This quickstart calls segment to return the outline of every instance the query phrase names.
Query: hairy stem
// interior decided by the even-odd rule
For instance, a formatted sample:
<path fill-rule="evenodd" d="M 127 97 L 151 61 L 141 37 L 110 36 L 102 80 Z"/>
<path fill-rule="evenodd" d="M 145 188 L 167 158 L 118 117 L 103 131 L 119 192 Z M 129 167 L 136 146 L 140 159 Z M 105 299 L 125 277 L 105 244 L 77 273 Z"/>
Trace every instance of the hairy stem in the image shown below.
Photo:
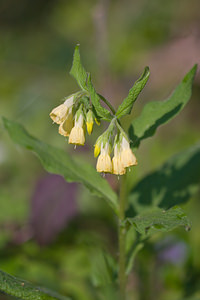
<path fill-rule="evenodd" d="M 119 244 L 119 272 L 118 276 L 119 280 L 120 296 L 120 300 L 126 300 L 126 269 L 125 271 L 126 265 L 126 229 L 124 225 L 122 224 L 125 218 L 126 198 L 126 175 L 122 175 L 124 176 L 121 176 L 120 184 L 119 205 L 119 226 L 118 230 Z"/>

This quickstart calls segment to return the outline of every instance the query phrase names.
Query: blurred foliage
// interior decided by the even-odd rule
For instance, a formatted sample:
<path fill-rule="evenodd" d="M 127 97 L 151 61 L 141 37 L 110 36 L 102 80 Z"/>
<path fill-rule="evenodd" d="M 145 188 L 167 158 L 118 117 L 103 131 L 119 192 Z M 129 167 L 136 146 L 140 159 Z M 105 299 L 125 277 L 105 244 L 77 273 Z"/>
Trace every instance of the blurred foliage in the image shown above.
<path fill-rule="evenodd" d="M 150 65 L 151 76 L 143 94 L 138 100 L 133 113 L 125 126 L 138 114 L 147 101 L 167 97 L 169 93 L 193 64 L 199 61 L 199 1 L 177 0 L 163 2 L 158 0 L 146 1 L 118 0 L 80 1 L 48 0 L 28 2 L 24 0 L 15 1 L 1 0 L 0 6 L 0 92 L 1 114 L 26 125 L 27 129 L 42 140 L 70 152 L 74 151 L 57 133 L 48 116 L 51 109 L 63 98 L 73 92 L 78 88 L 69 74 L 73 50 L 76 43 L 80 43 L 84 64 L 92 73 L 97 90 L 103 90 L 102 94 L 110 99 L 115 107 L 126 97 L 128 90 L 145 65 Z M 77 196 L 78 213 L 70 222 L 63 224 L 62 231 L 49 243 L 41 245 L 36 237 L 31 217 L 33 206 L 33 197 L 38 181 L 46 175 L 36 158 L 26 151 L 13 145 L 1 127 L 0 132 L 0 263 L 2 270 L 49 288 L 78 300 L 93 300 L 95 293 L 97 299 L 113 299 L 112 289 L 95 288 L 90 284 L 98 281 L 90 278 L 90 270 L 99 260 L 99 249 L 106 247 L 111 254 L 116 254 L 117 243 L 115 225 L 111 212 L 103 202 L 79 187 Z M 198 230 L 200 225 L 199 214 L 200 205 L 198 192 L 183 208 L 188 211 L 193 224 L 190 234 L 178 230 L 174 232 L 169 242 L 162 234 L 163 245 L 160 245 L 160 234 L 152 237 L 135 262 L 135 270 L 131 274 L 128 288 L 131 299 L 150 300 L 155 296 L 161 300 L 196 300 L 200 299 L 200 236 Z M 167 126 L 158 130 L 154 138 L 144 141 L 137 155 L 140 166 L 129 173 L 129 189 L 144 175 L 155 169 L 173 154 L 199 141 L 199 100 L 200 94 L 199 75 L 197 75 L 191 100 L 181 114 Z M 168 259 L 163 260 L 161 252 L 178 243 L 182 246 L 178 253 L 186 249 L 182 261 L 178 264 Z M 76 154 L 95 164 L 91 152 L 86 148 L 76 150 Z M 115 178 L 108 176 L 109 183 L 115 188 L 117 184 Z M 89 143 L 93 145 L 96 137 L 89 137 Z M 47 208 L 44 220 L 52 214 Z M 1 299 L 10 299 L 2 294 Z"/>

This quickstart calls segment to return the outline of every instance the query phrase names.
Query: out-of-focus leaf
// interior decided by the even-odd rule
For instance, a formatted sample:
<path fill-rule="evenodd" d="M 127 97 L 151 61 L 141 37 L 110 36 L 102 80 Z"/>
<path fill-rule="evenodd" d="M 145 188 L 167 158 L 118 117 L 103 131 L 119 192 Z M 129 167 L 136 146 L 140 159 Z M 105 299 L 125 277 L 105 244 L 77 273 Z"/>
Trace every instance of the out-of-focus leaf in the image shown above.
<path fill-rule="evenodd" d="M 92 259 L 91 263 L 92 263 L 91 273 L 93 284 L 97 287 L 103 286 L 110 285 L 114 282 L 116 274 L 116 264 L 112 257 L 111 258 L 110 254 L 98 249 L 95 249 L 95 253 L 96 254 L 92 255 Z"/>
<path fill-rule="evenodd" d="M 185 202 L 199 189 L 200 175 L 200 143 L 199 143 L 177 154 L 164 163 L 161 168 L 148 175 L 137 184 L 132 190 L 129 197 L 129 204 L 128 215 L 132 217 L 133 212 L 140 213 L 147 209 L 158 206 L 162 208 L 167 209 L 175 205 Z"/>
<path fill-rule="evenodd" d="M 117 196 L 111 188 L 105 179 L 102 178 L 91 165 L 82 161 L 76 162 L 73 158 L 63 151 L 52 146 L 46 144 L 38 140 L 30 135 L 24 128 L 24 127 L 17 123 L 3 118 L 4 125 L 13 141 L 30 150 L 34 151 L 40 159 L 43 166 L 48 172 L 62 175 L 67 181 L 72 182 L 79 182 L 83 184 L 93 192 L 100 197 L 103 197 L 110 205 L 117 214 L 118 210 Z"/>
<path fill-rule="evenodd" d="M 79 45 L 77 45 L 74 52 L 73 59 L 72 67 L 70 71 L 70 75 L 72 75 L 77 81 L 77 82 L 81 88 L 81 89 L 86 91 L 88 90 L 86 82 L 87 82 L 87 76 L 88 76 L 83 66 L 82 66 L 80 58 Z"/>
<path fill-rule="evenodd" d="M 10 295 L 21 299 L 28 300 L 70 300 L 70 298 L 59 295 L 56 293 L 43 288 L 37 287 L 36 287 L 28 282 L 18 278 L 12 276 L 2 271 L 0 271 L 0 290 L 8 295 Z"/>
<path fill-rule="evenodd" d="M 118 108 L 117 113 L 116 111 L 116 116 L 119 118 L 127 114 L 130 114 L 134 103 L 137 99 L 140 93 L 146 84 L 147 81 L 150 75 L 149 67 L 145 67 L 144 71 L 140 78 L 138 79 L 130 90 L 128 96 L 124 99 L 122 103 Z"/>
<path fill-rule="evenodd" d="M 144 238 L 158 232 L 167 232 L 172 230 L 180 226 L 184 226 L 186 230 L 190 230 L 191 224 L 187 217 L 183 211 L 180 207 L 174 207 L 166 211 L 159 208 L 154 208 L 156 209 L 151 210 L 132 218 L 127 218 L 125 221 L 126 225 L 129 225 L 134 226 L 135 230 L 141 234 Z"/>
<path fill-rule="evenodd" d="M 147 138 L 155 134 L 156 130 L 159 126 L 168 122 L 172 119 L 182 110 L 189 100 L 191 96 L 192 90 L 192 86 L 195 74 L 197 69 L 197 65 L 194 66 L 186 75 L 170 97 L 164 101 L 157 101 L 151 102 L 146 104 L 142 112 L 138 118 L 134 119 L 129 129 L 129 136 L 132 142 L 132 147 L 138 147 L 143 139 Z"/>
<path fill-rule="evenodd" d="M 100 101 L 100 97 L 96 92 L 91 80 L 91 76 L 89 73 L 88 76 L 87 84 L 91 99 L 93 105 L 96 111 L 97 115 L 101 118 L 105 120 L 112 120 L 112 117 L 110 112 L 105 108 L 101 106 Z"/>

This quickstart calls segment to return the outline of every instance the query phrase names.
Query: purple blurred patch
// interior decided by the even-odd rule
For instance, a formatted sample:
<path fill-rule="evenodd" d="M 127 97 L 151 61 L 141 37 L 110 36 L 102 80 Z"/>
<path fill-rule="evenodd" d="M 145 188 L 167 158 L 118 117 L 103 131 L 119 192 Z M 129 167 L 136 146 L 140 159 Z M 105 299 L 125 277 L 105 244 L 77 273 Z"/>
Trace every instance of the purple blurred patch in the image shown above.
<path fill-rule="evenodd" d="M 77 201 L 76 203 L 77 187 L 77 183 L 67 183 L 62 176 L 49 174 L 37 182 L 32 198 L 31 204 L 31 208 L 30 223 L 32 228 L 33 234 L 38 243 L 42 245 L 47 244 L 52 241 L 63 228 L 67 225 L 70 220 L 78 214 Z"/>
<path fill-rule="evenodd" d="M 183 264 L 186 260 L 188 255 L 188 247 L 186 243 L 182 241 L 172 240 L 167 239 L 166 239 L 161 246 L 161 242 L 158 248 L 160 248 L 158 252 L 158 257 L 160 261 L 165 262 L 171 263 L 175 265 L 179 265 Z"/>

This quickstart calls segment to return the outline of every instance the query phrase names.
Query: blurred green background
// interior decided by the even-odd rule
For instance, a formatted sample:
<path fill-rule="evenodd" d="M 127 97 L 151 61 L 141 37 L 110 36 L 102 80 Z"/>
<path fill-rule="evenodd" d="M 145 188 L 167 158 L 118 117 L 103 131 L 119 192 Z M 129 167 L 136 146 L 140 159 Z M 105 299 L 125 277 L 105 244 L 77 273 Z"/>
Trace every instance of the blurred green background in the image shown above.
<path fill-rule="evenodd" d="M 53 107 L 59 105 L 64 97 L 78 90 L 75 80 L 69 76 L 75 44 L 80 43 L 81 57 L 86 70 L 91 71 L 95 88 L 117 107 L 126 96 L 133 83 L 140 75 L 147 64 L 151 71 L 150 79 L 135 106 L 131 118 L 138 116 L 147 101 L 166 99 L 187 71 L 196 63 L 200 63 L 200 0 L 170 0 L 166 1 L 156 0 L 114 0 L 85 1 L 77 0 L 37 0 L 33 1 L 21 0 L 0 0 L 0 91 L 1 115 L 20 122 L 26 127 L 31 134 L 46 142 L 66 150 L 74 155 L 83 156 L 95 166 L 95 160 L 92 153 L 94 142 L 103 129 L 96 126 L 93 136 L 87 138 L 87 145 L 83 148 L 74 150 L 63 137 L 57 134 L 57 125 L 53 125 L 48 115 Z M 60 176 L 46 174 L 35 156 L 12 143 L 1 125 L 0 134 L 0 269 L 38 284 L 43 285 L 78 300 L 102 299 L 100 293 L 100 276 L 96 270 L 101 261 L 100 249 L 107 249 L 117 258 L 117 242 L 116 221 L 111 211 L 103 201 L 92 196 L 78 184 L 66 184 Z M 158 235 L 151 239 L 136 261 L 135 269 L 131 274 L 128 286 L 130 299 L 151 300 L 157 295 L 158 300 L 190 298 L 200 299 L 200 257 L 199 212 L 200 206 L 199 193 L 183 206 L 193 223 L 191 232 L 187 233 L 182 230 L 177 230 L 168 235 Z M 130 177 L 131 186 L 144 175 L 158 167 L 173 154 L 199 141 L 200 120 L 199 116 L 200 76 L 197 74 L 190 102 L 179 116 L 169 124 L 159 129 L 154 137 L 144 141 L 136 154 L 139 162 L 138 166 Z M 118 180 L 111 174 L 108 178 L 111 185 L 117 190 Z M 95 270 L 95 276 L 91 276 L 91 270 Z M 0 299 L 9 299 L 2 294 Z"/>

